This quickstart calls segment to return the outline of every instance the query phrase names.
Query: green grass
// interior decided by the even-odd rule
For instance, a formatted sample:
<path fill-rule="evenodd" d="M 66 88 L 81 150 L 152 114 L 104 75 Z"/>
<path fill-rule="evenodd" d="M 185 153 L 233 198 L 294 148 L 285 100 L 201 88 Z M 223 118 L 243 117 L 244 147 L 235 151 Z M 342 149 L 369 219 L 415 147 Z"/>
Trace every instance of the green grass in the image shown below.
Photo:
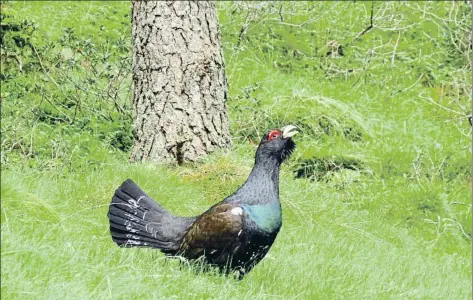
<path fill-rule="evenodd" d="M 471 6 L 461 2 L 375 2 L 374 28 L 357 40 L 356 35 L 368 26 L 371 2 L 298 2 L 218 3 L 218 8 L 229 89 L 228 102 L 233 142 L 232 151 L 215 153 L 199 162 L 182 166 L 127 163 L 131 141 L 131 39 L 129 2 L 73 2 L 59 6 L 54 2 L 2 2 L 6 24 L 27 21 L 19 32 L 5 33 L 2 58 L 1 296 L 6 299 L 194 299 L 470 299 L 472 295 L 471 278 L 471 127 L 466 118 L 471 112 L 471 49 L 464 47 L 463 35 L 471 29 Z M 256 144 L 266 129 L 294 123 L 304 131 L 295 138 L 298 148 L 282 170 L 280 186 L 284 225 L 268 256 L 242 281 L 181 266 L 152 249 L 120 249 L 111 241 L 106 214 L 114 190 L 125 179 L 130 177 L 171 212 L 181 215 L 197 215 L 235 190 L 246 178 L 252 166 Z M 330 39 L 344 45 L 344 57 L 325 56 Z M 248 25 L 238 45 L 242 24 Z"/>
<path fill-rule="evenodd" d="M 110 165 L 97 172 L 76 174 L 54 179 L 48 174 L 26 176 L 9 172 L 2 174 L 2 295 L 8 298 L 100 298 L 199 298 L 220 299 L 249 298 L 266 299 L 275 297 L 308 299 L 379 298 L 466 299 L 471 293 L 470 284 L 471 262 L 469 256 L 469 243 L 461 238 L 456 239 L 457 246 L 452 253 L 440 253 L 432 250 L 447 237 L 443 235 L 424 241 L 413 233 L 410 227 L 391 220 L 372 204 L 365 208 L 359 207 L 360 195 L 370 198 L 378 187 L 374 182 L 364 189 L 371 195 L 343 193 L 335 189 L 303 180 L 293 179 L 290 173 L 284 171 L 281 182 L 281 194 L 284 210 L 284 226 L 274 246 L 262 263 L 241 282 L 211 274 L 197 274 L 187 267 L 179 268 L 177 262 L 166 262 L 163 256 L 152 250 L 140 249 L 121 249 L 115 246 L 109 237 L 106 214 L 110 197 L 119 182 L 128 177 L 134 178 L 146 190 L 174 213 L 191 216 L 202 211 L 212 202 L 224 196 L 225 192 L 215 193 L 213 197 L 204 197 L 205 185 L 224 184 L 223 179 L 207 183 L 204 179 L 191 181 L 183 179 L 181 168 L 171 171 L 166 168 L 147 165 Z M 397 203 L 403 196 L 385 187 L 383 200 Z M 244 172 L 233 167 L 241 181 Z M 231 160 L 238 166 L 236 159 L 225 157 L 221 160 Z M 250 166 L 247 162 L 243 170 L 248 171 Z"/>

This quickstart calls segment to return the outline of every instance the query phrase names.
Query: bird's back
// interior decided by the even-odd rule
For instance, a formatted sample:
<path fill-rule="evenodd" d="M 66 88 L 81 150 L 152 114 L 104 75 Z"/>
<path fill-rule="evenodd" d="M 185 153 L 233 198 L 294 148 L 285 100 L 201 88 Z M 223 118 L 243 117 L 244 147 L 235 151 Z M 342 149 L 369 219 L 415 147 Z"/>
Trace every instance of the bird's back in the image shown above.
<path fill-rule="evenodd" d="M 228 271 L 239 271 L 241 275 L 250 271 L 266 254 L 275 240 L 281 226 L 281 208 L 279 203 L 273 203 L 253 205 L 243 204 L 236 201 L 224 201 L 211 208 L 197 219 L 190 227 L 181 244 L 180 254 L 189 259 L 204 258 L 206 262 L 217 266 Z"/>

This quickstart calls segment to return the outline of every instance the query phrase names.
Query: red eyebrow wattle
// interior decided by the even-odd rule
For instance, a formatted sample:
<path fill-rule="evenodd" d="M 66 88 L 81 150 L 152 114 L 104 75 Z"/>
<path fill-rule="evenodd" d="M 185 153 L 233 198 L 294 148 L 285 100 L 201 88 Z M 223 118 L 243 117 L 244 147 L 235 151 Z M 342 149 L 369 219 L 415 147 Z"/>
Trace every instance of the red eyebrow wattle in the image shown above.
<path fill-rule="evenodd" d="M 268 135 L 268 140 L 272 140 L 274 138 L 280 135 L 280 132 L 277 130 L 272 130 L 274 131 L 270 131 Z"/>

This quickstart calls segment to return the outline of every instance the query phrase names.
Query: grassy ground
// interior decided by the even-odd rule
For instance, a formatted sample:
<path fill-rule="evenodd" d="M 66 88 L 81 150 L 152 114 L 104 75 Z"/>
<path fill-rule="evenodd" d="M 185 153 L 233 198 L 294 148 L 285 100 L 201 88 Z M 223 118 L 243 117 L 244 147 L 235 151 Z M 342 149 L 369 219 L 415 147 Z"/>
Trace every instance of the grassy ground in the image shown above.
<path fill-rule="evenodd" d="M 375 210 L 358 210 L 336 190 L 293 178 L 286 173 L 282 178 L 281 187 L 284 210 L 284 225 L 276 243 L 266 259 L 242 282 L 209 274 L 196 274 L 189 268 L 180 268 L 176 262 L 166 262 L 161 255 L 152 250 L 138 249 L 119 249 L 110 241 L 106 216 L 108 200 L 118 182 L 129 176 L 133 178 L 171 210 L 180 214 L 195 214 L 203 210 L 212 199 L 205 197 L 205 181 L 188 179 L 182 169 L 174 171 L 153 166 L 134 166 L 112 165 L 100 171 L 57 178 L 4 174 L 2 184 L 3 218 L 2 231 L 2 294 L 7 298 L 42 298 L 49 299 L 66 298 L 89 299 L 153 298 L 264 299 L 272 298 L 329 299 L 349 298 L 353 299 L 406 298 L 439 299 L 467 299 L 471 293 L 470 286 L 471 265 L 468 242 L 459 238 L 454 253 L 449 254 L 432 251 L 435 241 L 425 242 L 413 235 L 405 225 L 390 220 Z M 376 184 L 367 183 L 365 190 L 376 195 Z M 394 194 L 386 200 L 396 200 Z M 248 170 L 250 166 L 246 164 L 244 170 Z"/>
<path fill-rule="evenodd" d="M 369 24 L 372 3 L 300 2 L 218 3 L 229 86 L 229 106 L 234 147 L 231 152 L 217 152 L 198 163 L 182 166 L 127 163 L 127 153 L 131 144 L 130 69 L 130 2 L 72 2 L 65 6 L 50 2 L 7 2 L 2 4 L 6 23 L 18 24 L 26 20 L 19 31 L 5 32 L 2 48 L 2 61 L 1 296 L 6 299 L 120 299 L 124 298 L 191 299 L 471 299 L 471 128 L 466 116 L 471 113 L 471 52 L 463 37 L 471 30 L 471 5 L 445 2 L 374 3 L 373 28 L 358 36 Z M 113 190 L 129 176 L 169 210 L 180 215 L 196 215 L 235 190 L 245 179 L 251 168 L 256 145 L 247 141 L 257 141 L 264 129 L 285 124 L 297 124 L 304 133 L 296 137 L 298 148 L 290 162 L 282 169 L 281 188 L 284 224 L 276 242 L 266 258 L 241 282 L 214 274 L 200 274 L 150 249 L 120 249 L 114 245 L 109 235 L 106 214 Z M 343 45 L 343 56 L 326 55 L 331 39 Z"/>

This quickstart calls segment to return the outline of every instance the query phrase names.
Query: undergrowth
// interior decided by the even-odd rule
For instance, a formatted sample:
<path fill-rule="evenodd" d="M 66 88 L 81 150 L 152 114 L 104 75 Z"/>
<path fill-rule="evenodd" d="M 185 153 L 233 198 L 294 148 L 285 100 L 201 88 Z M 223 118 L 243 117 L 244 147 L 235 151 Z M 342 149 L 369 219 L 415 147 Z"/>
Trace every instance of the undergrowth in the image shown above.
<path fill-rule="evenodd" d="M 2 296 L 9 299 L 40 298 L 153 298 L 266 299 L 270 298 L 327 299 L 431 298 L 436 299 L 470 299 L 471 291 L 471 3 L 465 2 L 217 2 L 229 90 L 228 102 L 233 148 L 230 152 L 219 151 L 196 163 L 180 166 L 127 163 L 132 140 L 131 31 L 130 2 L 71 2 L 64 6 L 53 2 L 1 1 L 1 152 Z M 211 273 L 199 274 L 148 249 L 118 249 L 109 237 L 106 214 L 111 195 L 124 178 L 132 178 L 167 209 L 179 215 L 197 215 L 242 185 L 251 168 L 255 149 L 265 130 L 289 124 L 297 125 L 302 133 L 296 136 L 297 149 L 282 170 L 280 188 L 285 224 L 268 256 L 242 283 Z"/>

